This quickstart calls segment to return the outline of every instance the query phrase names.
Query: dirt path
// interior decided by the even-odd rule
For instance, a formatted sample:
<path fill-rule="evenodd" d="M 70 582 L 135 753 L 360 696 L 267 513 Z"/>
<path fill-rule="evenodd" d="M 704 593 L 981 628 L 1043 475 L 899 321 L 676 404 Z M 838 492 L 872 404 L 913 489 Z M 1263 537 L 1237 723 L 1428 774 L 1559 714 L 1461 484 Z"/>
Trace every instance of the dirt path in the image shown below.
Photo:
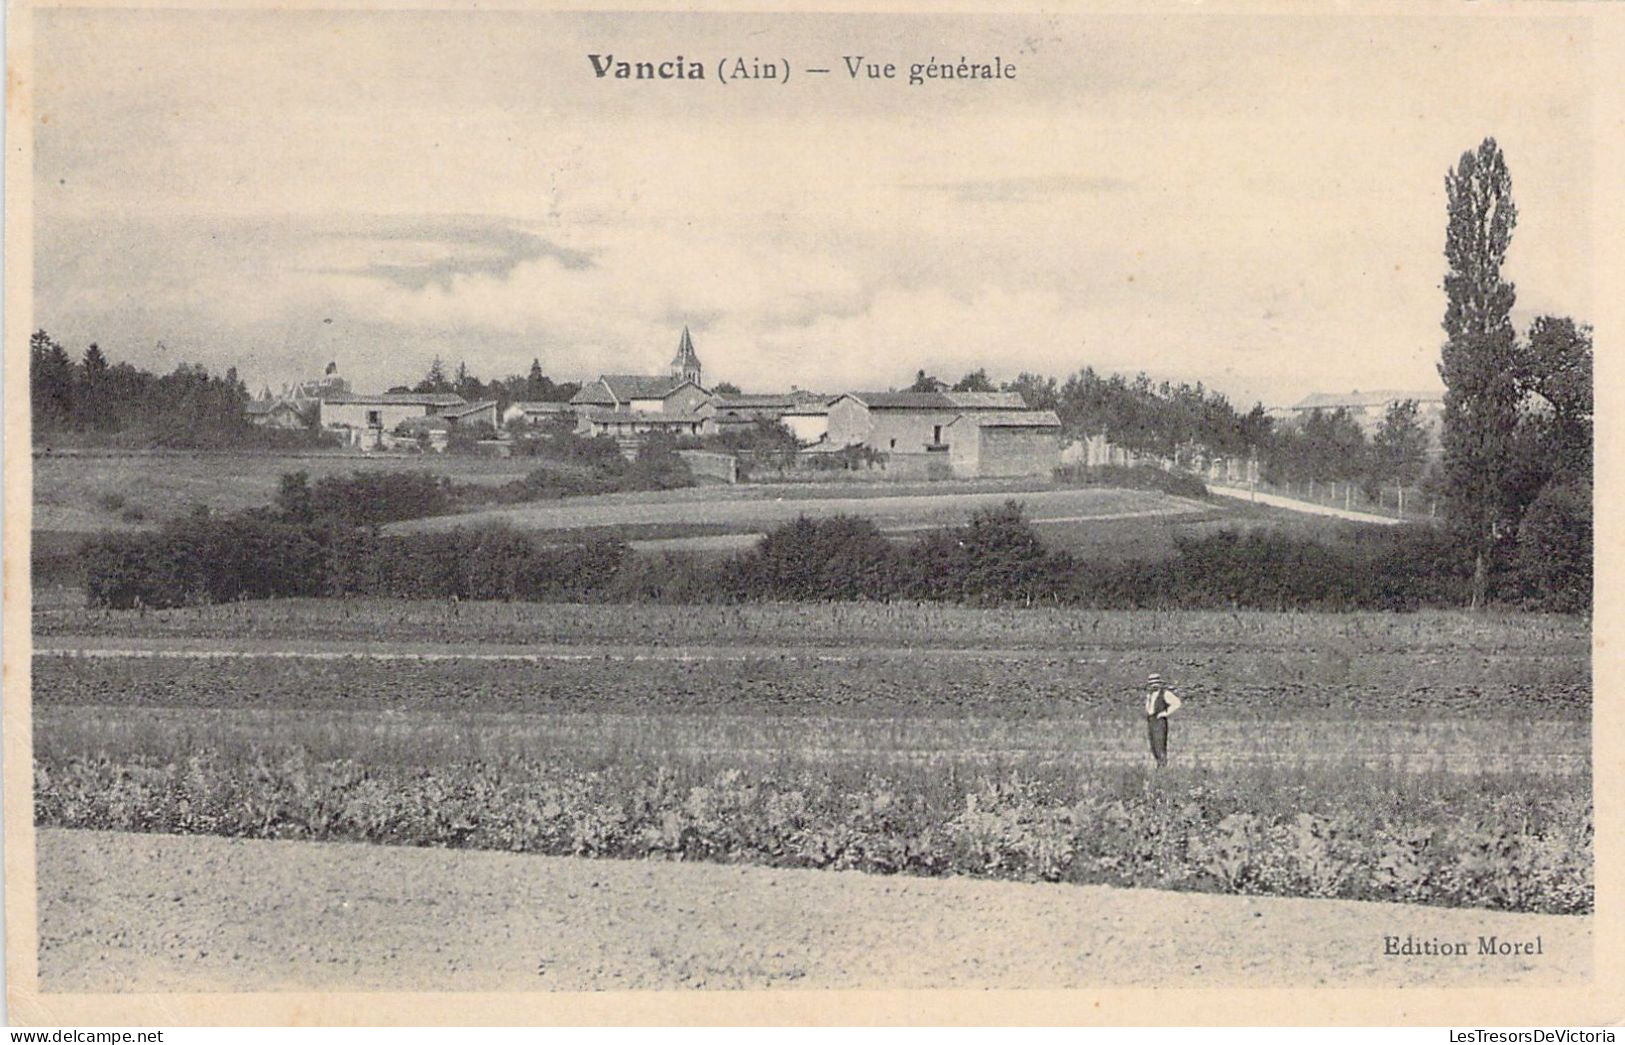
<path fill-rule="evenodd" d="M 495 990 L 808 987 L 1048 987 L 1162 984 L 1201 986 L 1556 984 L 1590 975 L 1592 919 L 1333 901 L 1246 897 L 692 864 L 582 860 L 482 852 L 43 830 L 38 833 L 41 987 L 48 991 L 387 989 Z M 1465 942 L 1467 957 L 1384 957 L 1384 935 Z M 1480 935 L 1541 943 L 1538 957 L 1481 957 Z"/>
<path fill-rule="evenodd" d="M 478 645 L 429 642 L 395 642 L 378 640 L 145 637 L 51 635 L 34 637 L 33 656 L 132 659 L 234 660 L 244 658 L 321 661 L 354 658 L 383 661 L 492 661 L 536 664 L 549 661 L 663 661 L 686 662 L 777 660 L 843 662 L 866 661 L 884 657 L 960 660 L 1065 661 L 1088 666 L 1108 663 L 1095 649 L 1084 655 L 1055 650 L 996 647 L 931 647 L 763 644 L 759 643 L 663 645 L 583 641 L 518 644 L 484 643 Z"/>
<path fill-rule="evenodd" d="M 1327 516 L 1351 521 L 1381 525 L 1399 525 L 1403 520 L 1387 516 L 1349 510 L 1251 490 L 1244 488 L 1236 488 L 1208 483 L 1209 492 L 1215 495 L 1254 502 L 1308 514 Z"/>

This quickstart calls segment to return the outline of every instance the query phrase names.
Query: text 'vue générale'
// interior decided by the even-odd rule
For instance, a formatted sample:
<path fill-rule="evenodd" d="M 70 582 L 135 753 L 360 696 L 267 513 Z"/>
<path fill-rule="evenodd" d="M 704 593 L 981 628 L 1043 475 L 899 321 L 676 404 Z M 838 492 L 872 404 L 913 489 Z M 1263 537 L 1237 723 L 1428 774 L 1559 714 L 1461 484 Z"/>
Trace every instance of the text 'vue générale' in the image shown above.
<path fill-rule="evenodd" d="M 855 82 L 896 82 L 914 86 L 951 81 L 1015 81 L 1017 66 L 996 55 L 990 60 L 966 58 L 940 60 L 934 55 L 924 61 L 904 62 L 876 59 L 862 55 L 845 55 L 835 64 L 806 63 L 794 65 L 787 59 L 763 59 L 759 57 L 727 56 L 714 60 L 677 56 L 659 59 L 633 58 L 608 53 L 587 55 L 595 79 L 618 81 L 712 81 L 724 85 L 732 83 L 768 83 L 787 84 L 793 79 L 819 80 L 828 79 Z"/>

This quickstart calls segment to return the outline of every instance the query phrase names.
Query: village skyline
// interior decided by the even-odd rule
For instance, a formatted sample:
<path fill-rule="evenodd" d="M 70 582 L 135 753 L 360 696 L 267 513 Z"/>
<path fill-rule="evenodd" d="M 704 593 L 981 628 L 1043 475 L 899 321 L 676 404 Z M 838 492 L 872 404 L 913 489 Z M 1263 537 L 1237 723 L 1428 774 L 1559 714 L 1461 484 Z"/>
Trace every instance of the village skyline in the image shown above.
<path fill-rule="evenodd" d="M 1015 383 L 1021 373 L 1005 373 L 991 366 L 980 366 L 962 373 L 934 372 L 923 366 L 898 375 L 895 380 L 876 380 L 847 387 L 805 387 L 797 383 L 775 383 L 771 374 L 750 382 L 717 375 L 710 362 L 713 352 L 705 351 L 705 379 L 697 382 L 708 390 L 737 388 L 743 395 L 770 395 L 788 393 L 815 393 L 831 397 L 857 391 L 892 392 L 908 391 L 922 376 L 947 388 L 979 376 L 998 389 Z M 1442 400 L 1443 382 L 1401 388 L 1375 381 L 1363 387 L 1342 389 L 1316 388 L 1287 402 L 1239 401 L 1200 376 L 1097 368 L 1085 362 L 1069 371 L 1026 375 L 1063 383 L 1072 375 L 1090 368 L 1104 378 L 1121 377 L 1131 382 L 1143 376 L 1155 386 L 1198 386 L 1225 396 L 1239 412 L 1258 406 L 1281 416 L 1309 401 L 1387 392 L 1425 401 Z M 361 386 L 352 380 L 344 359 L 336 358 L 285 379 L 246 385 L 251 397 L 258 400 L 299 397 L 322 383 L 322 375 L 341 378 L 347 390 L 360 394 L 381 394 L 412 389 L 424 381 L 437 362 L 445 379 L 453 382 L 459 366 L 465 366 L 472 377 L 491 383 L 526 374 L 528 366 L 510 374 L 484 371 L 473 360 L 435 356 L 422 374 L 408 374 L 381 387 Z M 609 374 L 647 374 L 664 372 L 664 362 L 639 363 L 593 373 L 559 373 L 549 367 L 545 358 L 532 357 L 547 378 L 560 387 L 579 388 Z M 645 353 L 638 358 L 654 360 L 660 353 Z M 560 395 L 555 401 L 567 402 L 571 395 Z M 686 341 L 691 331 L 684 325 L 683 336 Z"/>

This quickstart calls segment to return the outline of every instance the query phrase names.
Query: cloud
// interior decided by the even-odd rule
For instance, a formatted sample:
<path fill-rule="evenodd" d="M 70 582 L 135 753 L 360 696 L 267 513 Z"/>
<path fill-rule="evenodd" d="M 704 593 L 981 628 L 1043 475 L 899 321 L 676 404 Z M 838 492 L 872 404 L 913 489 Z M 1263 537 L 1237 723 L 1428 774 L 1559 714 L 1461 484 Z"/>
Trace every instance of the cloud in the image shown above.
<path fill-rule="evenodd" d="M 1108 176 L 1045 175 L 1040 176 L 961 180 L 926 183 L 904 183 L 904 189 L 948 194 L 959 202 L 1024 202 L 1069 195 L 1097 195 L 1125 191 L 1133 186 L 1125 179 Z"/>
<path fill-rule="evenodd" d="M 328 267 L 312 270 L 325 275 L 356 276 L 385 282 L 412 292 L 433 286 L 448 292 L 459 277 L 485 277 L 505 281 L 520 265 L 549 259 L 566 270 L 577 271 L 591 268 L 595 262 L 591 253 L 558 245 L 543 237 L 504 222 L 481 219 L 454 219 L 447 221 L 412 221 L 369 231 L 332 233 L 326 236 L 342 250 L 361 253 L 373 259 L 352 265 Z"/>

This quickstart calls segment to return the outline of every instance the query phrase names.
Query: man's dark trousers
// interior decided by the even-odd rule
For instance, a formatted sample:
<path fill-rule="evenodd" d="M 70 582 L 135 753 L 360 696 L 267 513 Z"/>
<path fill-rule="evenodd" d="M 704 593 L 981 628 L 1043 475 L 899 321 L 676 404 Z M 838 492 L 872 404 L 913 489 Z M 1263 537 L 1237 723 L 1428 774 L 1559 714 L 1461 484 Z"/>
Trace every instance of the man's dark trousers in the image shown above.
<path fill-rule="evenodd" d="M 1168 718 L 1153 714 L 1147 716 L 1148 732 L 1151 752 L 1158 766 L 1165 764 L 1167 757 L 1167 744 L 1169 727 Z"/>

